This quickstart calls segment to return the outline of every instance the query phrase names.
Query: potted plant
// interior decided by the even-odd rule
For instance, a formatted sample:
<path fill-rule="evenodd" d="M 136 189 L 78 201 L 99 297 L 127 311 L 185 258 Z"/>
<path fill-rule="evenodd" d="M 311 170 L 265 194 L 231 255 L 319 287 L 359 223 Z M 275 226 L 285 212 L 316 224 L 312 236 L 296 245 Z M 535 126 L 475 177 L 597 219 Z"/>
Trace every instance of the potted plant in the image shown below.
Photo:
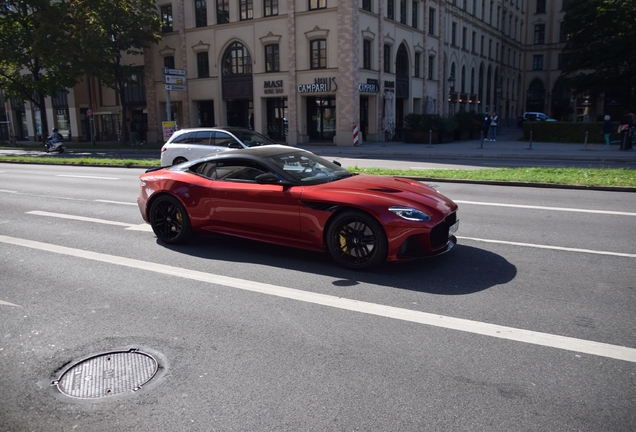
<path fill-rule="evenodd" d="M 473 126 L 473 115 L 465 110 L 466 109 L 461 108 L 454 116 L 457 123 L 457 127 L 455 130 L 455 140 L 468 140 L 470 132 Z"/>
<path fill-rule="evenodd" d="M 439 135 L 441 127 L 441 116 L 434 114 L 420 114 L 410 113 L 405 116 L 404 123 L 406 131 L 405 142 L 410 143 L 430 143 L 439 143 Z"/>
<path fill-rule="evenodd" d="M 445 143 L 452 142 L 454 138 L 454 133 L 458 126 L 458 123 L 454 116 L 452 117 L 441 117 L 440 122 L 440 136 L 439 143 Z"/>

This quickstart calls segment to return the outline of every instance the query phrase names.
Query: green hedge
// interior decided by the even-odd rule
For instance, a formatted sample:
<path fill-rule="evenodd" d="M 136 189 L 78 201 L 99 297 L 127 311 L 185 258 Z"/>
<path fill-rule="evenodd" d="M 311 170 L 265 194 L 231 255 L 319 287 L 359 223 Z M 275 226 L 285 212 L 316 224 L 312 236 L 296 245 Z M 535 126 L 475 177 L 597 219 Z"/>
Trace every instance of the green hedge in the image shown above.
<path fill-rule="evenodd" d="M 605 141 L 602 131 L 603 122 L 553 122 L 533 121 L 523 123 L 523 132 L 524 140 L 529 140 L 531 130 L 533 141 L 542 142 L 584 143 L 586 132 L 589 132 L 587 143 L 604 143 Z M 617 133 L 618 123 L 614 123 L 613 133 L 610 138 L 612 141 L 621 139 Z"/>

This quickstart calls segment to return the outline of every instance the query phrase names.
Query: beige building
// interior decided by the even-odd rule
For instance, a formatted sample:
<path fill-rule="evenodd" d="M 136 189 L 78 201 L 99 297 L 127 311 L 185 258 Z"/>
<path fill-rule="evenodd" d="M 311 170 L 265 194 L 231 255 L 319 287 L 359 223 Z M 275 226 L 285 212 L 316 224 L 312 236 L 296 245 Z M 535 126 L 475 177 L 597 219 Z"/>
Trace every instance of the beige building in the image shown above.
<path fill-rule="evenodd" d="M 562 0 L 157 0 L 163 26 L 163 40 L 140 56 L 127 59 L 140 68 L 137 82 L 131 86 L 128 120 L 150 143 L 164 140 L 162 123 L 172 119 L 180 128 L 221 125 L 250 127 L 279 141 L 294 145 L 311 142 L 324 142 L 347 146 L 367 140 L 401 139 L 403 118 L 410 112 L 449 115 L 461 109 L 482 112 L 496 110 L 504 124 L 514 124 L 523 111 L 541 111 L 560 119 L 589 119 L 595 108 L 590 101 L 559 86 L 559 54 L 564 45 L 564 36 L 559 27 L 564 15 Z M 90 107 L 87 83 L 80 83 L 62 100 L 50 100 L 49 123 L 68 130 L 73 139 L 87 140 L 94 128 L 97 140 L 116 139 L 122 120 L 116 94 L 93 80 Z M 23 124 L 24 135 L 33 136 L 37 126 L 37 113 L 29 112 L 28 106 L 18 113 L 9 101 L 5 104 L 16 122 Z"/>

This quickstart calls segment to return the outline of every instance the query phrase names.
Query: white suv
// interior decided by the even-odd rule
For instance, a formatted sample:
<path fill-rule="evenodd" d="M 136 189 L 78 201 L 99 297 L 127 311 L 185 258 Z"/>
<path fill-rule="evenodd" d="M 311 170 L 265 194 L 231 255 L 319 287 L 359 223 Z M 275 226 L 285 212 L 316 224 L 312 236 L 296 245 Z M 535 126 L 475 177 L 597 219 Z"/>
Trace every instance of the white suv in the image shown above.
<path fill-rule="evenodd" d="M 168 166 L 200 158 L 212 154 L 228 150 L 275 144 L 276 143 L 264 135 L 248 129 L 231 127 L 216 127 L 212 128 L 198 128 L 177 130 L 161 148 L 161 166 Z"/>

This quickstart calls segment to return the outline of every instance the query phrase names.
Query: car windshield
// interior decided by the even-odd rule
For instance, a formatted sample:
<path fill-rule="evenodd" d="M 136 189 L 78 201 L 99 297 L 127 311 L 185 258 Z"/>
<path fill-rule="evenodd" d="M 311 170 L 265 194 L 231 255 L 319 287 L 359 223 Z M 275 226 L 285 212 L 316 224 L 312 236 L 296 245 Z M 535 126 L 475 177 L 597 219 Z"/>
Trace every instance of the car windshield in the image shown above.
<path fill-rule="evenodd" d="M 272 156 L 268 158 L 271 162 L 279 167 L 286 174 L 298 182 L 304 184 L 320 184 L 330 182 L 354 175 L 340 166 L 334 163 L 308 152 L 294 152 L 292 153 L 284 153 Z"/>
<path fill-rule="evenodd" d="M 266 145 L 274 144 L 274 142 L 265 136 L 253 131 L 245 130 L 232 130 L 231 132 L 244 144 L 248 147 L 252 147 Z"/>

